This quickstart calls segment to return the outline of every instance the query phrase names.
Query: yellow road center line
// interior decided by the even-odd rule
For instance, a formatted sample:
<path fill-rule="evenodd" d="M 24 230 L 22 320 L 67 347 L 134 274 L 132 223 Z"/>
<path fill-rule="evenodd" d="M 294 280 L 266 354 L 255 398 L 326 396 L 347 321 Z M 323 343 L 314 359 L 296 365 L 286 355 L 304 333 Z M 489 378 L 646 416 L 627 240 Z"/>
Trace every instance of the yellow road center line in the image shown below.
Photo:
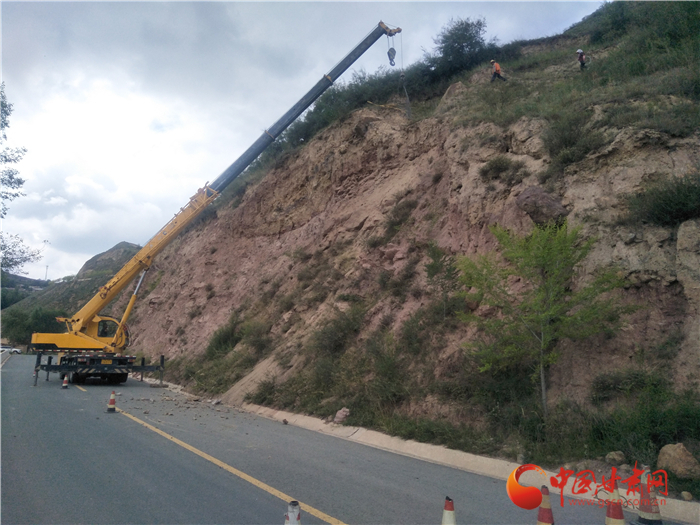
<path fill-rule="evenodd" d="M 87 392 L 87 390 L 79 386 L 75 385 L 76 387 L 77 388 L 82 391 L 85 392 Z"/>
<path fill-rule="evenodd" d="M 296 500 L 294 498 L 225 463 L 202 451 L 147 423 L 126 412 L 119 408 L 115 410 L 139 424 L 175 443 L 227 471 L 278 498 L 286 502 Z M 300 509 L 332 525 L 346 525 L 345 523 L 321 511 L 300 501 Z"/>

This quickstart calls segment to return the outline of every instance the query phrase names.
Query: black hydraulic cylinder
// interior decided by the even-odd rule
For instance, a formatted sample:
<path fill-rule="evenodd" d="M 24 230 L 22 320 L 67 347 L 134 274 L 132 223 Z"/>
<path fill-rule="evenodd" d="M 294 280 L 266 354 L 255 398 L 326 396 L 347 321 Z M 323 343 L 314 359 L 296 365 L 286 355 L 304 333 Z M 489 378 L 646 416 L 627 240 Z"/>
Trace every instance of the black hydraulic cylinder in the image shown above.
<path fill-rule="evenodd" d="M 209 186 L 219 193 L 249 166 L 272 142 L 327 90 L 340 75 L 344 72 L 367 50 L 383 35 L 392 34 L 401 30 L 390 31 L 381 21 L 374 30 L 369 34 L 342 60 L 272 126 L 265 132 L 229 167 Z"/>

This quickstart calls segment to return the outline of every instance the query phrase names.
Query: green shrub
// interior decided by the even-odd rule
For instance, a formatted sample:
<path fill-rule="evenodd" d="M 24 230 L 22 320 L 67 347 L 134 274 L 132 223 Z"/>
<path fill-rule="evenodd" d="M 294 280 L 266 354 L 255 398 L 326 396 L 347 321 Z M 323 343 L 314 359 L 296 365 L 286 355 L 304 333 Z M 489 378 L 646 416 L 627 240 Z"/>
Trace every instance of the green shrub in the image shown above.
<path fill-rule="evenodd" d="M 416 267 L 419 261 L 418 258 L 412 257 L 395 277 L 393 275 L 391 271 L 386 270 L 382 270 L 378 277 L 378 282 L 382 290 L 388 291 L 395 297 L 399 298 L 403 301 L 405 298 L 416 271 Z"/>
<path fill-rule="evenodd" d="M 503 155 L 498 155 L 489 161 L 479 169 L 479 173 L 483 181 L 500 180 L 508 186 L 513 186 L 520 183 L 526 177 L 530 175 L 529 171 L 525 167 L 524 161 L 514 161 Z"/>
<path fill-rule="evenodd" d="M 414 209 L 416 208 L 418 201 L 414 199 L 406 199 L 398 202 L 391 210 L 385 224 L 386 228 L 384 238 L 386 243 L 387 242 L 392 239 L 399 230 L 402 225 L 409 219 Z"/>
<path fill-rule="evenodd" d="M 228 323 L 224 326 L 220 328 L 213 334 L 205 351 L 205 357 L 210 360 L 218 358 L 227 354 L 240 342 L 243 336 L 238 315 L 234 313 L 229 319 Z"/>
<path fill-rule="evenodd" d="M 669 178 L 654 185 L 643 191 L 628 197 L 627 201 L 628 209 L 627 220 L 633 222 L 640 221 L 667 227 L 674 227 L 688 220 L 700 218 L 700 171 L 696 171 L 683 176 Z"/>
<path fill-rule="evenodd" d="M 652 354 L 655 358 L 668 361 L 673 360 L 681 349 L 681 345 L 685 338 L 681 330 L 678 330 L 671 333 L 668 338 L 652 350 Z"/>
<path fill-rule="evenodd" d="M 279 306 L 280 312 L 284 313 L 289 311 L 293 309 L 295 305 L 295 294 L 291 293 L 280 298 L 279 302 Z"/>
<path fill-rule="evenodd" d="M 341 354 L 346 350 L 349 343 L 359 332 L 364 318 L 365 312 L 364 308 L 360 305 L 355 304 L 346 312 L 338 311 L 335 317 L 325 322 L 322 327 L 312 334 L 309 341 L 309 348 L 317 355 L 326 355 L 337 356 Z"/>
<path fill-rule="evenodd" d="M 273 340 L 270 334 L 270 330 L 271 326 L 267 323 L 256 321 L 248 321 L 241 326 L 241 341 L 247 344 L 254 350 L 256 357 L 262 357 L 272 346 Z"/>
<path fill-rule="evenodd" d="M 380 235 L 375 235 L 377 236 L 371 236 L 371 237 L 367 239 L 366 243 L 368 248 L 373 249 L 383 245 L 388 241 L 385 241 L 384 236 Z"/>
<path fill-rule="evenodd" d="M 544 144 L 550 154 L 552 161 L 548 168 L 539 176 L 540 182 L 543 183 L 551 179 L 559 178 L 563 173 L 564 167 L 584 159 L 589 153 L 598 149 L 608 142 L 603 132 L 593 130 L 588 124 L 591 116 L 588 112 L 581 110 L 562 113 L 556 116 L 543 137 Z"/>
<path fill-rule="evenodd" d="M 684 392 L 675 394 L 645 391 L 631 409 L 621 406 L 611 412 L 595 414 L 591 419 L 588 431 L 588 447 L 592 454 L 602 454 L 610 450 L 622 450 L 630 463 L 637 462 L 653 465 L 660 449 L 667 444 L 681 442 L 688 439 L 700 440 L 700 400 L 696 392 Z"/>
<path fill-rule="evenodd" d="M 600 405 L 605 402 L 621 396 L 629 396 L 634 393 L 650 390 L 658 391 L 664 388 L 666 383 L 660 375 L 651 373 L 641 369 L 631 368 L 601 374 L 595 377 L 591 385 L 591 402 L 595 405 Z"/>
<path fill-rule="evenodd" d="M 337 300 L 351 303 L 360 303 L 364 300 L 361 296 L 354 294 L 353 294 L 342 293 L 337 296 Z"/>
<path fill-rule="evenodd" d="M 277 385 L 274 377 L 264 380 L 259 383 L 255 391 L 247 393 L 244 400 L 247 402 L 262 405 L 268 405 L 273 402 Z"/>

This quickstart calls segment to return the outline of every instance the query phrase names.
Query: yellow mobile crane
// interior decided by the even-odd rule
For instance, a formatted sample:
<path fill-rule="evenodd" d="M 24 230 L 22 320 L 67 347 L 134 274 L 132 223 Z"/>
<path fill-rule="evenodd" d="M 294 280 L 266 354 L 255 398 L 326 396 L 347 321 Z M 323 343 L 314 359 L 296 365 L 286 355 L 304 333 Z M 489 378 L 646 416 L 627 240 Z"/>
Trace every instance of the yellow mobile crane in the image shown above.
<path fill-rule="evenodd" d="M 129 345 L 129 333 L 126 323 L 132 310 L 145 273 L 152 265 L 155 257 L 219 195 L 223 189 L 239 175 L 347 69 L 382 36 L 392 37 L 401 32 L 400 28 L 391 29 L 380 21 L 375 28 L 342 60 L 270 128 L 263 133 L 245 152 L 210 185 L 206 183 L 175 216 L 82 308 L 70 318 L 57 318 L 58 322 L 66 323 L 67 333 L 34 333 L 27 350 L 37 352 L 35 367 L 35 386 L 40 371 L 52 372 L 58 372 L 62 379 L 67 374 L 71 382 L 79 383 L 91 376 L 97 376 L 115 383 L 126 382 L 129 372 L 146 371 L 160 371 L 162 376 L 164 360 L 161 355 L 160 365 L 148 366 L 135 364 L 136 357 L 121 354 Z M 99 314 L 116 296 L 140 274 L 140 279 L 120 320 Z M 395 52 L 392 46 L 388 53 L 392 66 Z M 48 354 L 46 362 L 42 362 L 42 354 Z M 57 364 L 52 364 L 53 356 L 57 358 Z"/>

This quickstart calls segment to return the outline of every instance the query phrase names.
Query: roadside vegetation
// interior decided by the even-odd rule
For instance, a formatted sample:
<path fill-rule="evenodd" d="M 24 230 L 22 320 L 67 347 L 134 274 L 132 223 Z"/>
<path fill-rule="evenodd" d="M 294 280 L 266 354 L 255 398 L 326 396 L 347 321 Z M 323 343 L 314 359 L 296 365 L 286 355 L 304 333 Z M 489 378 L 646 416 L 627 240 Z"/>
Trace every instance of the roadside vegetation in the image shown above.
<path fill-rule="evenodd" d="M 565 461 L 602 457 L 612 450 L 622 450 L 629 460 L 652 465 L 661 446 L 681 441 L 700 442 L 700 398 L 695 391 L 675 393 L 669 368 L 684 339 L 676 332 L 658 346 L 640 350 L 638 360 L 627 369 L 598 375 L 590 386 L 590 404 L 579 404 L 566 399 L 544 404 L 547 368 L 558 359 L 555 343 L 566 338 L 578 341 L 614 337 L 622 317 L 638 308 L 615 302 L 615 290 L 623 283 L 611 272 L 603 273 L 589 285 L 575 287 L 577 263 L 588 253 L 594 241 L 579 238 L 579 231 L 562 224 L 538 229 L 523 239 L 495 229 L 504 259 L 459 260 L 432 243 L 416 249 L 417 261 L 425 261 L 399 276 L 377 281 L 377 292 L 364 298 L 345 294 L 349 309 L 336 311 L 309 336 L 300 352 L 305 360 L 297 374 L 282 382 L 271 376 L 246 397 L 249 402 L 330 418 L 343 406 L 351 410 L 346 423 L 371 428 L 409 439 L 444 445 L 455 449 L 516 459 L 521 454 L 530 462 L 553 467 Z M 370 333 L 368 311 L 384 297 L 394 297 L 391 280 L 404 280 L 403 289 L 417 289 L 425 304 L 396 327 L 392 315 L 384 316 Z M 477 327 L 476 336 L 445 364 L 435 361 L 449 339 L 465 329 L 465 322 Z M 432 396 L 452 412 L 430 416 L 413 414 L 411 407 L 424 401 Z M 517 293 L 507 292 L 505 284 L 515 277 L 528 284 Z M 698 490 L 695 482 L 673 480 L 672 490 Z M 473 313 L 481 307 L 501 314 L 481 317 Z M 427 288 L 417 287 L 414 277 L 424 272 Z"/>

